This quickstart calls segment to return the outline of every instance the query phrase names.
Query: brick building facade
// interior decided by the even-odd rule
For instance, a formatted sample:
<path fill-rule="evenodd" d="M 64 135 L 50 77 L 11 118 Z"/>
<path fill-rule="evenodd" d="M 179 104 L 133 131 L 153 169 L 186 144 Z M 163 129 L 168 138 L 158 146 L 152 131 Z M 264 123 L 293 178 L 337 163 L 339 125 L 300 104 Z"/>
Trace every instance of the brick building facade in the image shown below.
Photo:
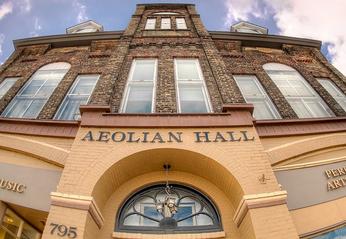
<path fill-rule="evenodd" d="M 0 197 L 0 238 L 281 238 L 330 238 L 334 235 L 345 235 L 346 176 L 346 117 L 346 88 L 345 77 L 327 61 L 320 51 L 321 41 L 254 33 L 207 31 L 193 4 L 138 4 L 125 31 L 101 31 L 30 38 L 14 41 L 15 51 L 0 69 L 0 89 L 12 80 L 13 84 L 0 96 L 0 178 L 1 182 Z M 196 195 L 186 204 L 185 209 L 176 201 L 177 212 L 172 211 L 163 217 L 169 221 L 168 226 L 161 219 L 157 227 L 147 222 L 145 202 L 140 205 L 144 217 L 134 224 L 126 224 L 126 207 L 139 200 L 134 198 L 164 185 L 166 181 L 179 191 Z M 73 100 L 83 102 L 71 118 L 62 118 L 67 109 L 72 110 Z M 90 92 L 73 94 L 79 83 L 88 80 L 94 82 L 82 87 Z M 180 223 L 183 210 L 191 210 L 191 216 Z M 195 207 L 204 204 L 206 209 L 201 215 Z M 152 110 L 143 112 L 136 107 L 144 105 Z M 164 172 L 163 165 L 170 165 L 170 170 Z M 144 79 L 148 73 L 155 80 Z M 139 83 L 134 81 L 135 77 L 142 77 Z M 158 209 L 158 201 L 150 207 Z M 147 73 L 148 65 L 155 70 Z M 151 215 L 162 217 L 155 211 Z"/>

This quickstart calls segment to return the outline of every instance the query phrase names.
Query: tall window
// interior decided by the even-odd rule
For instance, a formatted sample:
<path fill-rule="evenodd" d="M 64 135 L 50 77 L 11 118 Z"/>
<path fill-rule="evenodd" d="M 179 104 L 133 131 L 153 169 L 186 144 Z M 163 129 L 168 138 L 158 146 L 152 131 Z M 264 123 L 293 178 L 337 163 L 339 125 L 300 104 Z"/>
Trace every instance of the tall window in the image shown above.
<path fill-rule="evenodd" d="M 0 100 L 3 97 L 14 84 L 19 78 L 17 77 L 11 77 L 9 78 L 5 78 L 1 84 L 0 85 Z"/>
<path fill-rule="evenodd" d="M 268 63 L 263 66 L 264 69 L 278 87 L 295 112 L 299 118 L 326 117 L 333 116 L 334 114 L 320 97 L 314 90 L 296 70 L 288 66 L 282 64 L 274 63 Z"/>
<path fill-rule="evenodd" d="M 63 78 L 69 69 L 70 68 L 70 64 L 62 62 L 45 65 L 37 71 L 34 74 L 25 85 L 19 92 L 6 108 L 2 114 L 2 116 L 8 117 L 27 118 L 36 118 L 53 92 L 56 87 Z"/>
<path fill-rule="evenodd" d="M 221 223 L 217 211 L 211 202 L 204 196 L 193 189 L 177 185 L 173 185 L 167 190 L 166 185 L 157 185 L 145 189 L 137 193 L 126 201 L 125 205 L 121 209 L 117 222 L 118 222 L 117 228 L 119 231 L 146 232 L 158 231 L 162 233 L 191 232 L 199 233 L 202 231 L 216 231 L 221 230 Z"/>
<path fill-rule="evenodd" d="M 80 117 L 79 107 L 82 105 L 87 104 L 92 93 L 99 78 L 99 75 L 79 75 L 70 89 L 68 93 L 65 97 L 63 102 L 59 108 L 54 118 L 61 120 L 78 120 Z"/>
<path fill-rule="evenodd" d="M 186 22 L 185 23 L 185 18 L 176 18 L 176 25 L 177 29 L 187 29 Z"/>
<path fill-rule="evenodd" d="M 211 108 L 209 98 L 203 77 L 199 63 L 198 59 L 175 59 L 175 72 L 177 92 L 178 104 L 178 112 L 183 113 L 202 113 L 211 112 Z"/>
<path fill-rule="evenodd" d="M 169 18 L 161 18 L 161 29 L 171 29 L 171 19 Z"/>
<path fill-rule="evenodd" d="M 247 103 L 252 103 L 254 106 L 254 112 L 253 114 L 256 119 L 275 119 L 280 118 L 280 116 L 271 100 L 256 77 L 257 76 L 251 75 L 238 75 L 234 76 L 235 80 L 241 91 Z"/>
<path fill-rule="evenodd" d="M 155 30 L 156 20 L 156 18 L 148 18 L 146 22 L 145 29 L 148 30 Z"/>
<path fill-rule="evenodd" d="M 329 79 L 323 78 L 317 79 L 319 82 L 328 92 L 338 103 L 344 110 L 345 112 L 346 110 L 346 97 L 344 93 Z"/>
<path fill-rule="evenodd" d="M 123 100 L 122 104 L 121 111 L 127 113 L 149 113 L 154 112 L 155 84 L 156 84 L 157 60 L 155 59 L 135 59 L 132 64 Z"/>

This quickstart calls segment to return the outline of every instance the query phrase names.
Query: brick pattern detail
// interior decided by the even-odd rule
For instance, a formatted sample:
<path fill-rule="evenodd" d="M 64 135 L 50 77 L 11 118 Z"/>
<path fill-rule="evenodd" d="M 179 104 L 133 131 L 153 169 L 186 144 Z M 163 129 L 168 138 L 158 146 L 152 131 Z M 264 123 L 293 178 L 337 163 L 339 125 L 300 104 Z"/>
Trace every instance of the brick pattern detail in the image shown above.
<path fill-rule="evenodd" d="M 255 74 L 258 78 L 276 106 L 283 119 L 294 119 L 298 117 L 280 91 L 263 69 L 262 65 L 269 62 L 276 62 L 288 65 L 296 69 L 319 94 L 337 116 L 345 116 L 346 114 L 340 106 L 318 82 L 316 77 L 323 77 L 331 79 L 346 94 L 345 77 L 328 62 L 318 49 L 289 45 L 284 45 L 279 49 L 244 47 L 241 41 L 219 40 L 213 40 L 203 24 L 193 5 L 182 5 L 176 4 L 164 5 L 158 4 L 156 5 L 138 5 L 136 10 L 120 40 L 104 40 L 92 41 L 89 46 L 55 48 L 48 44 L 36 45 L 18 48 L 0 68 L 0 83 L 4 78 L 16 76 L 21 77 L 0 101 L 0 114 L 22 87 L 39 68 L 46 64 L 61 61 L 71 63 L 71 69 L 60 83 L 40 113 L 38 119 L 52 119 L 65 96 L 78 74 L 100 74 L 100 78 L 89 103 L 95 105 L 110 105 L 113 112 L 118 112 L 122 98 L 132 60 L 136 58 L 154 57 L 158 59 L 158 73 L 155 111 L 161 113 L 173 113 L 177 112 L 174 72 L 174 58 L 199 58 L 214 112 L 221 112 L 222 104 L 243 103 L 245 102 L 232 76 L 236 74 Z M 180 15 L 171 15 L 172 30 L 159 30 L 161 18 L 166 15 L 152 15 L 157 11 L 175 12 Z M 157 16 L 157 30 L 153 31 L 144 30 L 147 17 Z M 175 17 L 185 17 L 188 30 L 176 30 Z"/>
<path fill-rule="evenodd" d="M 250 47 L 245 47 L 239 48 L 237 42 L 229 43 L 216 41 L 216 45 L 220 51 L 227 66 L 228 72 L 229 75 L 246 74 L 251 74 L 256 75 L 259 80 L 276 106 L 283 119 L 291 119 L 298 118 L 294 111 L 273 81 L 269 77 L 262 67 L 264 64 L 272 62 L 284 64 L 292 67 L 298 71 L 303 77 L 321 97 L 337 116 L 345 116 L 346 114 L 339 104 L 334 99 L 318 82 L 316 78 L 321 77 L 325 77 L 332 80 L 345 92 L 346 83 L 324 63 L 321 63 L 321 59 L 318 58 L 315 49 L 288 45 L 283 45 L 282 50 Z"/>

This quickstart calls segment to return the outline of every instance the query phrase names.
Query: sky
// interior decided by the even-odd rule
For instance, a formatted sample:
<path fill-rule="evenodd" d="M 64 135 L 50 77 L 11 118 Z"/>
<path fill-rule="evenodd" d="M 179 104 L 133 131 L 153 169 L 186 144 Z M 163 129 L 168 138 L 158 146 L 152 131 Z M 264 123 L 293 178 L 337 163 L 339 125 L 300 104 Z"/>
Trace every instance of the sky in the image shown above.
<path fill-rule="evenodd" d="M 0 0 L 0 65 L 4 62 L 14 50 L 12 40 L 38 36 L 65 34 L 66 28 L 87 20 L 93 20 L 103 25 L 106 31 L 119 30 L 125 29 L 135 9 L 137 3 L 160 3 L 164 2 L 177 3 L 194 3 L 205 25 L 208 30 L 228 31 L 231 25 L 242 20 L 248 21 L 269 28 L 269 34 L 309 38 L 323 41 L 322 52 L 330 62 L 346 76 L 346 0 L 215 0 L 128 0 Z"/>

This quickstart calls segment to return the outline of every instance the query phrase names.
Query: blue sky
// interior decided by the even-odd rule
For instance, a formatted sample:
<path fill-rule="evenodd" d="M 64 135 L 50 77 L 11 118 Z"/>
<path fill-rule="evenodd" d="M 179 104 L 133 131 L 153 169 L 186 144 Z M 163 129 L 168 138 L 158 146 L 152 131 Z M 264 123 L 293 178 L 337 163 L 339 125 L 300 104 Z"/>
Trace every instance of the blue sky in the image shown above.
<path fill-rule="evenodd" d="M 91 19 L 103 25 L 105 30 L 123 30 L 127 25 L 137 3 L 170 2 L 195 3 L 204 23 L 208 30 L 214 30 L 227 31 L 232 24 L 241 20 L 246 20 L 269 28 L 270 34 L 277 34 L 310 38 L 324 41 L 322 50 L 329 60 L 346 75 L 346 31 L 344 25 L 345 20 L 346 0 L 216 0 L 173 0 L 169 1 L 151 0 L 69 0 L 0 0 L 0 63 L 4 62 L 13 51 L 12 40 L 36 36 L 64 34 L 66 28 L 86 20 Z"/>

